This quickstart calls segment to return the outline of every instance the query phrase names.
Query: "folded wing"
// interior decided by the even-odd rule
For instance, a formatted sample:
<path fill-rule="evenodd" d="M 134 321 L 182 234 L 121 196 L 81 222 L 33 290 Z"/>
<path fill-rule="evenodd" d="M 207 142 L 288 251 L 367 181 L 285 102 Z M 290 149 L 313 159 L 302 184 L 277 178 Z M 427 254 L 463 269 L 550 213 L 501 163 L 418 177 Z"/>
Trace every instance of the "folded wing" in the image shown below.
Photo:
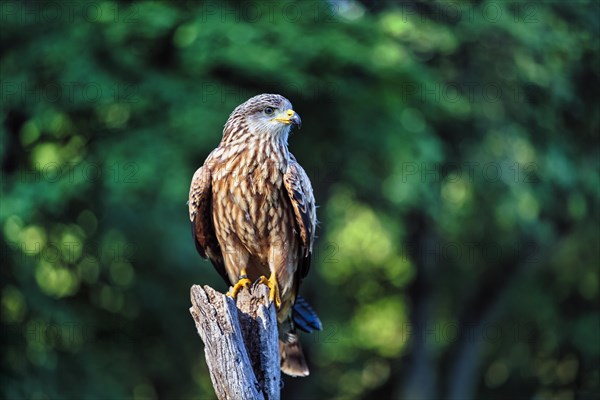
<path fill-rule="evenodd" d="M 294 157 L 290 155 L 290 161 L 284 179 L 284 185 L 286 189 L 293 208 L 299 234 L 302 244 L 302 258 L 299 267 L 300 278 L 305 277 L 309 270 L 316 227 L 317 222 L 315 201 L 312 187 L 309 179 L 305 171 L 297 162 Z"/>
<path fill-rule="evenodd" d="M 188 204 L 193 237 L 194 237 L 196 247 L 200 255 L 204 258 L 208 258 L 219 273 L 228 285 L 230 284 L 226 271 L 220 246 L 216 237 L 212 216 L 212 180 L 210 168 L 206 164 L 197 170 L 193 176 L 190 188 Z"/>

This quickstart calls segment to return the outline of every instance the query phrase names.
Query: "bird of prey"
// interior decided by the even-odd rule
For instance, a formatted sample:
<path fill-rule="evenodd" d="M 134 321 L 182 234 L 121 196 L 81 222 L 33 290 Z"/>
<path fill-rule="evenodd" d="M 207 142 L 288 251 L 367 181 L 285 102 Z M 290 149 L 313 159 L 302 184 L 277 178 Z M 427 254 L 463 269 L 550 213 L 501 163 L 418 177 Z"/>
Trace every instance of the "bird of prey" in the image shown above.
<path fill-rule="evenodd" d="M 295 328 L 299 328 L 308 332 L 321 329 L 321 322 L 307 302 L 298 295 L 299 286 L 309 269 L 317 221 L 313 191 L 309 178 L 288 149 L 288 138 L 292 126 L 300 127 L 302 121 L 287 98 L 276 94 L 262 94 L 251 98 L 236 108 L 227 120 L 219 146 L 212 151 L 204 163 L 193 175 L 189 195 L 189 212 L 195 244 L 201 256 L 209 259 L 225 281 L 233 286 L 227 294 L 234 298 L 241 288 L 257 280 L 270 287 L 270 300 L 276 303 L 280 340 L 281 368 L 284 373 L 293 376 L 307 376 L 309 372 Z"/>

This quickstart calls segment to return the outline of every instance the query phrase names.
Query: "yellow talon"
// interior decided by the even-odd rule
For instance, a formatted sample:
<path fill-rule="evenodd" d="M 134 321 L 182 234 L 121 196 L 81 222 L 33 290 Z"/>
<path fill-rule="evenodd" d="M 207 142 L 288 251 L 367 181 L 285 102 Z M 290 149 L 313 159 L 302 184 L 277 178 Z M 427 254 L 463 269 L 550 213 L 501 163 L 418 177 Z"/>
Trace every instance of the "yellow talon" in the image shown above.
<path fill-rule="evenodd" d="M 250 286 L 251 282 L 247 277 L 247 273 L 245 269 L 240 270 L 240 278 L 236 284 L 231 288 L 229 292 L 227 292 L 227 296 L 228 296 L 235 299 L 238 293 L 242 288 Z"/>
<path fill-rule="evenodd" d="M 273 271 L 268 279 L 264 276 L 261 276 L 258 282 L 264 284 L 268 286 L 270 290 L 269 299 L 272 303 L 274 301 L 277 309 L 279 309 L 281 305 L 281 301 L 279 291 L 279 289 L 276 278 L 276 275 Z"/>

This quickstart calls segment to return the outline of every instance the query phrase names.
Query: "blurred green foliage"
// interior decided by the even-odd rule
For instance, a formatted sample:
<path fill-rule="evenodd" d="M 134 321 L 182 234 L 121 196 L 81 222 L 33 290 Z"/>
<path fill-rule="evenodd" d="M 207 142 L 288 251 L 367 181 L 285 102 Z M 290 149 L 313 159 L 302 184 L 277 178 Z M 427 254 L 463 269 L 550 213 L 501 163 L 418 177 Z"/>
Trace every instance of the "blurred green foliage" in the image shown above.
<path fill-rule="evenodd" d="M 303 338 L 313 373 L 306 379 L 285 379 L 284 398 L 523 399 L 590 399 L 600 391 L 599 230 L 599 3 L 594 1 L 433 1 L 305 1 L 296 2 L 154 1 L 145 2 L 7 1 L 0 3 L 1 35 L 2 200 L 0 214 L 2 242 L 2 397 L 9 399 L 104 399 L 213 398 L 201 343 L 189 314 L 188 288 L 196 282 L 227 290 L 211 266 L 195 254 L 185 205 L 191 175 L 218 143 L 223 124 L 233 108 L 256 93 L 275 92 L 290 98 L 305 124 L 291 139 L 289 146 L 314 182 L 321 223 L 314 264 L 301 290 L 321 315 L 325 331 Z"/>

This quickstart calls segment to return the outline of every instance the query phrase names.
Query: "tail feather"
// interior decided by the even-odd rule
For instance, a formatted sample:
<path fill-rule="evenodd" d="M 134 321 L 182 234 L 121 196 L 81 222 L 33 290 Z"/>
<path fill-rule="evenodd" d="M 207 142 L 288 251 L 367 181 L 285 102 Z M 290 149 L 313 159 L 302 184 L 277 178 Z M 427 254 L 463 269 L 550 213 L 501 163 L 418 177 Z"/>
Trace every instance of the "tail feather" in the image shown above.
<path fill-rule="evenodd" d="M 322 324 L 317 314 L 303 297 L 297 295 L 296 301 L 293 308 L 292 317 L 295 327 L 296 327 L 305 332 L 310 333 L 313 331 L 318 330 L 318 331 L 322 330 Z"/>
<path fill-rule="evenodd" d="M 287 333 L 284 339 L 280 339 L 279 343 L 281 362 L 281 369 L 283 373 L 293 377 L 305 377 L 309 375 L 309 371 L 298 336 L 293 333 Z"/>
<path fill-rule="evenodd" d="M 298 328 L 303 331 L 309 333 L 315 330 L 322 330 L 322 325 L 320 319 L 304 298 L 297 296 L 296 301 L 293 307 L 291 318 L 287 318 L 279 324 L 279 329 L 280 339 L 279 344 L 282 372 L 290 376 L 297 377 L 305 377 L 309 375 L 309 370 L 305 359 L 300 341 L 295 329 Z"/>

